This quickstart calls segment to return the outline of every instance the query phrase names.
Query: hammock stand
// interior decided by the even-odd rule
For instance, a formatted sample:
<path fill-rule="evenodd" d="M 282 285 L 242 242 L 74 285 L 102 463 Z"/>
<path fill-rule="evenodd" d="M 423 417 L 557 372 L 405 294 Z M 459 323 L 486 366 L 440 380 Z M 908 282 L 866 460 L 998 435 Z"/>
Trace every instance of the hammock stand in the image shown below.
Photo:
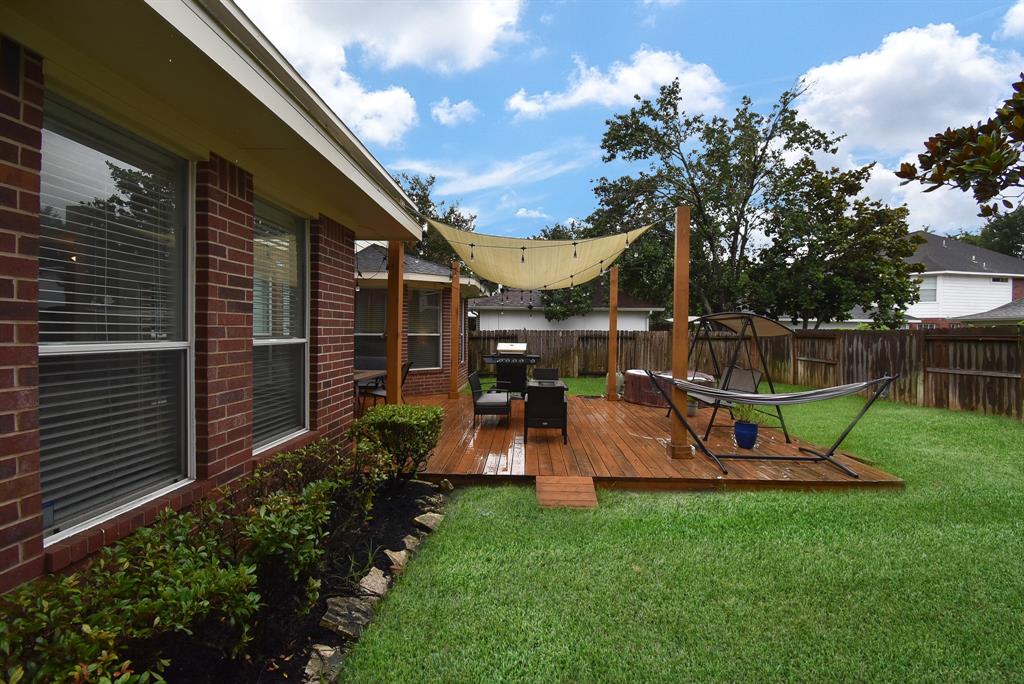
<path fill-rule="evenodd" d="M 768 383 L 771 394 L 776 391 L 761 345 L 758 329 L 762 331 L 761 336 L 792 336 L 792 331 L 776 321 L 756 314 L 745 312 L 727 312 L 702 316 L 695 321 L 697 328 L 690 346 L 688 358 L 695 361 L 702 344 L 707 346 L 715 377 L 720 379 L 719 388 L 728 389 L 742 349 L 746 351 L 747 369 L 758 369 Z M 723 367 L 719 362 L 712 340 L 712 335 L 715 331 L 714 325 L 733 333 L 735 341 L 727 364 Z M 714 423 L 720 409 L 725 408 L 731 412 L 731 400 L 725 399 L 707 401 L 708 392 L 694 390 L 693 394 L 712 406 L 712 414 L 703 437 L 706 442 L 713 428 L 723 426 Z M 776 405 L 774 413 L 778 420 L 786 442 L 792 443 L 780 406 Z M 749 339 L 752 345 L 743 344 Z M 758 359 L 755 364 L 754 351 Z"/>
<path fill-rule="evenodd" d="M 655 373 L 647 369 L 647 374 L 652 384 L 669 404 L 669 409 L 683 425 L 693 439 L 696 446 L 704 455 L 716 464 L 723 474 L 729 474 L 721 459 L 750 460 L 769 460 L 811 462 L 827 462 L 851 477 L 858 478 L 858 473 L 834 459 L 835 452 L 856 425 L 878 398 L 886 394 L 891 384 L 899 376 L 887 376 L 864 382 L 799 392 L 778 394 L 764 394 L 737 392 L 719 389 L 713 389 L 686 381 L 673 379 L 673 383 L 682 390 L 706 395 L 718 401 L 730 401 L 779 407 L 784 404 L 807 403 L 846 396 L 874 387 L 874 392 L 852 421 L 825 452 L 799 446 L 799 450 L 807 456 L 791 456 L 768 454 L 714 454 L 698 436 L 669 395 L 657 382 Z"/>

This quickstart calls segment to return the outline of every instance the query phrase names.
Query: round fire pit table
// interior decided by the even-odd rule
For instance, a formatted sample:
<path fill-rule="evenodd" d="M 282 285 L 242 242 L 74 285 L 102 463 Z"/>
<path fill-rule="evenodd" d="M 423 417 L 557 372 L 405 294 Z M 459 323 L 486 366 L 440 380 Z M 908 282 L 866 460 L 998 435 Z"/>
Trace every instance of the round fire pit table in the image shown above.
<path fill-rule="evenodd" d="M 668 404 L 663 397 L 652 385 L 645 371 L 638 369 L 631 369 L 624 372 L 624 384 L 623 397 L 625 401 L 655 407 L 667 408 Z M 688 378 L 690 382 L 714 387 L 714 377 L 707 374 L 691 371 Z M 656 382 L 667 394 L 671 394 L 672 384 L 672 375 L 667 372 L 656 373 Z"/>

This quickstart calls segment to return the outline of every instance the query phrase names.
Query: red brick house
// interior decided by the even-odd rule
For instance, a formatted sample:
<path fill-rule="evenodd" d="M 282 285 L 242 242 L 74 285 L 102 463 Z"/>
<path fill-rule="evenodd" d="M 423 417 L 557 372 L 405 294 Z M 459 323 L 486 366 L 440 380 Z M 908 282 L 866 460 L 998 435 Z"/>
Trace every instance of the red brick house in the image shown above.
<path fill-rule="evenodd" d="M 404 313 L 402 361 L 412 363 L 409 375 L 402 389 L 404 395 L 441 394 L 448 391 L 451 372 L 451 330 L 452 275 L 450 267 L 405 254 L 403 268 Z M 362 359 L 381 358 L 386 355 L 386 325 L 387 248 L 379 244 L 369 244 L 356 252 L 357 282 L 355 308 L 355 366 L 360 369 Z M 462 275 L 459 279 L 460 306 L 458 382 L 460 387 L 468 381 L 467 346 L 467 299 L 482 295 L 482 287 L 475 279 Z"/>
<path fill-rule="evenodd" d="M 414 205 L 368 151 L 237 8 L 227 0 L 168 0 L 115 3 L 61 3 L 14 0 L 0 6 L 0 435 L 0 593 L 46 571 L 61 570 L 152 520 L 163 507 L 180 508 L 247 473 L 259 459 L 325 435 L 339 436 L 353 417 L 354 239 L 409 241 L 419 237 Z"/>

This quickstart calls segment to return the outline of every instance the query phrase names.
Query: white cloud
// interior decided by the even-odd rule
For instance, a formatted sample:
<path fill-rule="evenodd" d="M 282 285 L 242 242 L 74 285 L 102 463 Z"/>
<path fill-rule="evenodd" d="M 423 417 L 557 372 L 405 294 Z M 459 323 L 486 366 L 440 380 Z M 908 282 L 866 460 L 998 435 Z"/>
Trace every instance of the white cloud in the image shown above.
<path fill-rule="evenodd" d="M 927 194 L 923 192 L 924 187 L 918 184 L 899 185 L 902 181 L 893 174 L 898 165 L 891 168 L 879 164 L 874 167 L 872 174 L 864 189 L 864 194 L 872 198 L 884 201 L 892 206 L 906 205 L 909 211 L 909 223 L 912 231 L 927 227 L 932 231 L 946 234 L 956 232 L 961 229 L 979 226 L 983 220 L 978 217 L 978 206 L 971 194 L 955 190 L 943 189 Z"/>
<path fill-rule="evenodd" d="M 547 219 L 551 217 L 541 209 L 518 208 L 514 215 L 519 218 L 538 219 Z"/>
<path fill-rule="evenodd" d="M 441 196 L 458 195 L 497 188 L 502 189 L 539 182 L 582 167 L 597 160 L 600 151 L 575 144 L 527 154 L 512 160 L 495 162 L 484 168 L 470 168 L 451 161 L 442 162 L 404 159 L 390 165 L 392 169 L 425 175 L 434 175 L 439 179 L 434 191 Z"/>
<path fill-rule="evenodd" d="M 554 19 L 553 15 L 549 13 L 544 13 L 539 18 L 539 23 L 546 25 L 550 25 Z"/>
<path fill-rule="evenodd" d="M 646 6 L 656 5 L 661 6 L 673 6 L 681 4 L 682 0 L 643 0 L 642 4 Z"/>
<path fill-rule="evenodd" d="M 590 67 L 579 57 L 574 58 L 576 69 L 570 77 L 568 88 L 560 92 L 546 92 L 531 96 L 522 88 L 507 100 L 506 107 L 521 117 L 539 117 L 553 111 L 559 111 L 594 103 L 609 107 L 632 105 L 635 93 L 645 97 L 653 95 L 659 87 L 679 77 L 682 87 L 684 107 L 695 110 L 714 110 L 723 106 L 721 95 L 726 88 L 708 65 L 689 63 L 676 52 L 655 51 L 644 48 L 633 54 L 630 63 L 614 62 L 604 74 L 598 67 Z"/>
<path fill-rule="evenodd" d="M 455 126 L 461 123 L 472 121 L 480 112 L 473 103 L 467 99 L 453 104 L 447 96 L 432 104 L 431 109 L 431 114 L 434 119 L 441 124 L 447 126 Z"/>
<path fill-rule="evenodd" d="M 1009 84 L 1024 65 L 1024 60 L 1015 52 L 1001 53 L 982 42 L 977 34 L 962 36 L 950 23 L 909 29 L 887 35 L 877 49 L 813 68 L 803 76 L 810 87 L 799 106 L 803 116 L 819 127 L 848 135 L 846 145 L 860 153 L 896 155 L 920 151 L 927 137 L 950 126 L 960 126 L 989 116 L 1009 93 Z"/>
<path fill-rule="evenodd" d="M 1000 29 L 996 33 L 996 37 L 1006 39 L 1024 37 L 1024 0 L 1018 0 L 1004 15 Z"/>

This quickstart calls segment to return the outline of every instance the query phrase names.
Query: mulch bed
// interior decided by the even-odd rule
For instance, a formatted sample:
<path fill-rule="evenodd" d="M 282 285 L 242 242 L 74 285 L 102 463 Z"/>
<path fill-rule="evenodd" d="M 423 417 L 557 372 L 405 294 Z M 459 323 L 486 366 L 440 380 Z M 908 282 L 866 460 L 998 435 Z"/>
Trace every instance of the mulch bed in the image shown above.
<path fill-rule="evenodd" d="M 275 601 L 273 596 L 263 596 L 266 605 L 255 618 L 253 624 L 254 637 L 244 657 L 237 659 L 228 658 L 219 646 L 228 639 L 218 639 L 218 626 L 198 629 L 194 637 L 156 645 L 172 663 L 164 675 L 168 682 L 243 684 L 273 682 L 301 682 L 313 644 L 340 646 L 344 639 L 319 625 L 329 597 L 356 595 L 355 582 L 375 565 L 390 576 L 391 562 L 384 553 L 385 549 L 401 550 L 404 536 L 421 534 L 412 520 L 423 512 L 417 501 L 420 497 L 438 494 L 437 490 L 427 483 L 414 481 L 400 483 L 380 491 L 374 501 L 370 520 L 351 533 L 330 535 L 326 552 L 319 599 L 313 609 L 299 616 L 287 601 Z"/>

